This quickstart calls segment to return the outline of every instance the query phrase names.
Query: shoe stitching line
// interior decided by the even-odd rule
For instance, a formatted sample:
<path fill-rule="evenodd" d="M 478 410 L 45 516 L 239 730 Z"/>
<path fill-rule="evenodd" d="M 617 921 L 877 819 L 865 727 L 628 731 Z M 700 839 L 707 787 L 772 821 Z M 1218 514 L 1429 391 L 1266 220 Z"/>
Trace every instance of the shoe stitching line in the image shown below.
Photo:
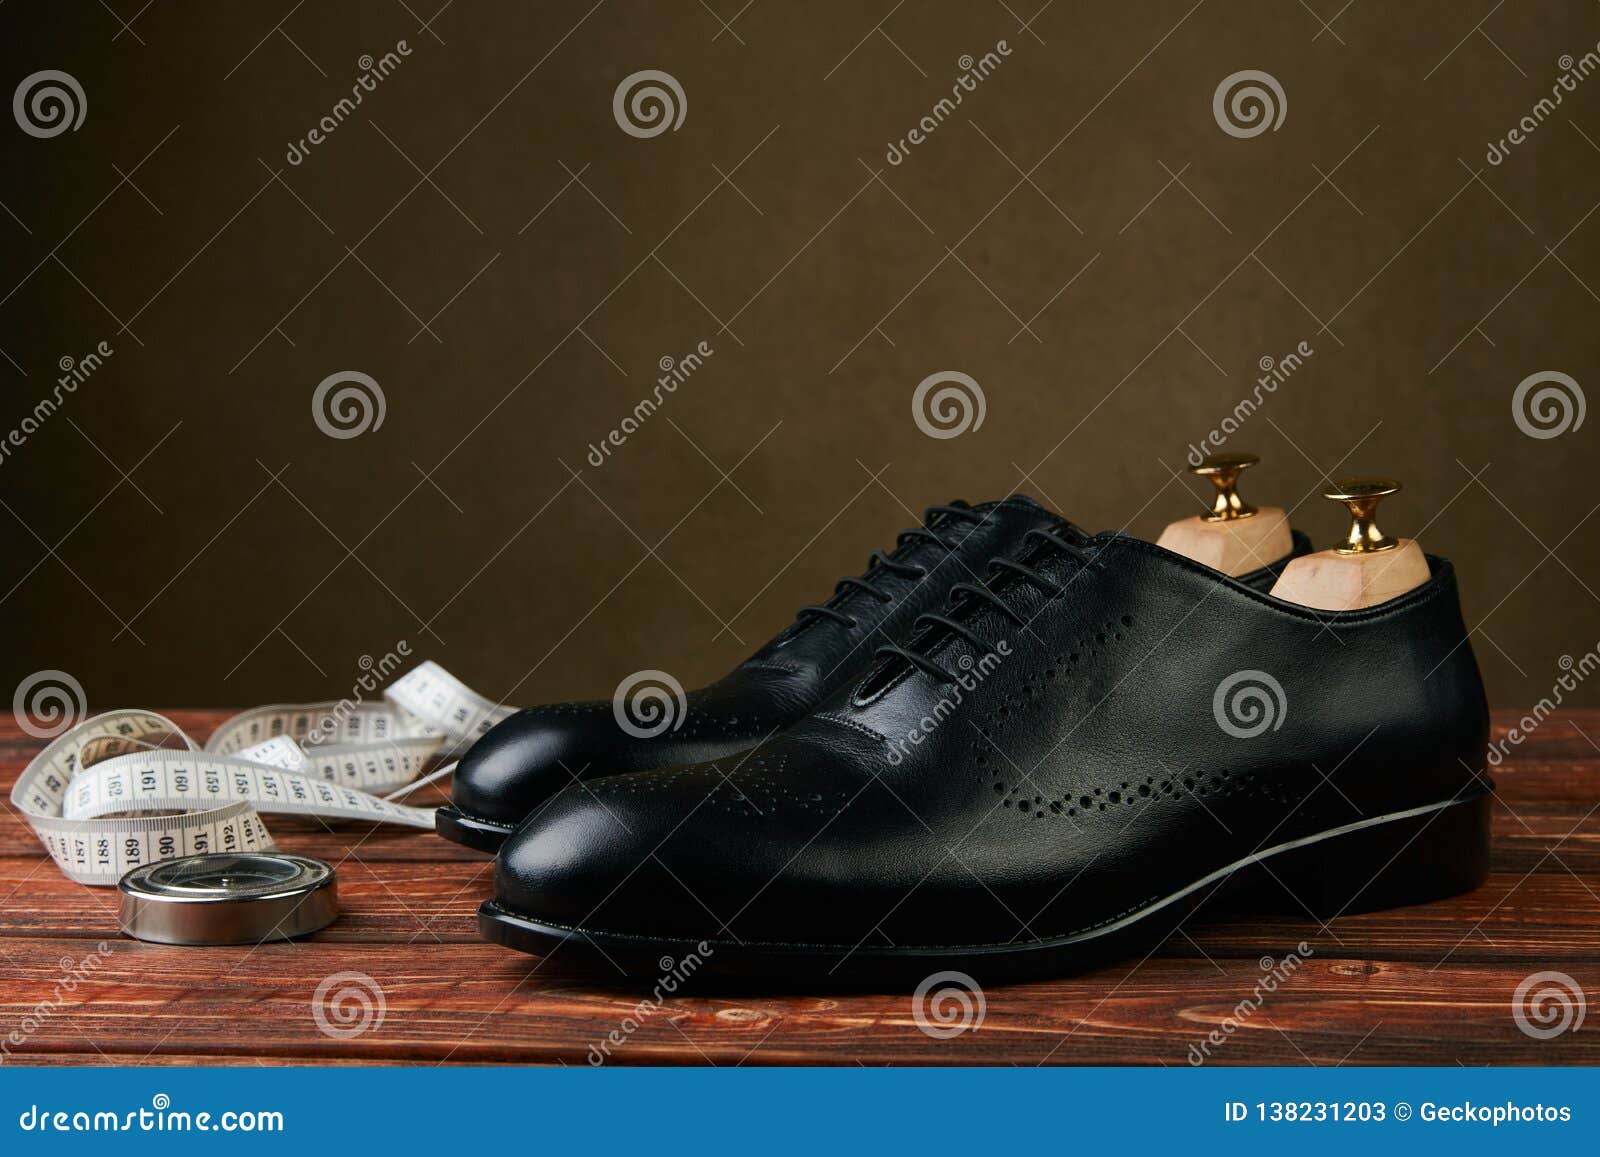
<path fill-rule="evenodd" d="M 814 712 L 813 718 L 824 720 L 855 731 L 867 736 L 881 743 L 887 744 L 889 740 L 887 736 L 865 725 L 830 711 Z"/>
<path fill-rule="evenodd" d="M 791 664 L 768 661 L 748 661 L 740 665 L 741 669 L 768 669 L 790 674 L 798 674 L 803 672 L 804 668 L 797 664 Z"/>

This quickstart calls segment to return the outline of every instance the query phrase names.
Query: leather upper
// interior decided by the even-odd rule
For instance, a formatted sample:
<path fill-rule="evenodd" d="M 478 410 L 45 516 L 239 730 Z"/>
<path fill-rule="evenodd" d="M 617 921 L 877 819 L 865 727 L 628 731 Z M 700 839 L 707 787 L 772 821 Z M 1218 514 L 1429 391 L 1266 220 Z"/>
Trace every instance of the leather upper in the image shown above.
<path fill-rule="evenodd" d="M 940 605 L 954 582 L 982 578 L 987 559 L 1020 541 L 1029 529 L 1067 526 L 1066 521 L 1021 495 L 971 507 L 959 502 L 934 510 L 922 529 L 902 533 L 886 564 L 874 558 L 863 578 L 841 582 L 822 613 L 805 614 L 721 680 L 686 694 L 682 712 L 672 707 L 675 725 L 645 738 L 622 730 L 611 700 L 548 705 L 521 710 L 491 729 L 462 758 L 454 775 L 453 802 L 466 816 L 514 826 L 563 785 L 592 777 L 712 760 L 749 748 L 807 713 L 825 696 L 860 673 L 878 645 L 893 640 L 921 614 Z"/>
<path fill-rule="evenodd" d="M 945 612 L 962 630 L 926 622 L 903 645 L 958 679 L 953 685 L 902 657 L 883 658 L 788 729 L 745 754 L 655 773 L 622 775 L 565 788 L 501 850 L 496 899 L 507 909 L 543 923 L 623 935 L 849 947 L 865 943 L 941 947 L 1001 944 L 1074 934 L 1112 922 L 1255 852 L 1360 820 L 1481 793 L 1489 716 L 1449 563 L 1433 558 L 1430 582 L 1379 607 L 1353 612 L 1312 612 L 1140 540 L 1104 533 L 1068 549 L 1033 538 L 1013 555 L 1058 593 L 1023 575 L 998 570 L 986 585 L 1007 610 L 967 597 Z"/>

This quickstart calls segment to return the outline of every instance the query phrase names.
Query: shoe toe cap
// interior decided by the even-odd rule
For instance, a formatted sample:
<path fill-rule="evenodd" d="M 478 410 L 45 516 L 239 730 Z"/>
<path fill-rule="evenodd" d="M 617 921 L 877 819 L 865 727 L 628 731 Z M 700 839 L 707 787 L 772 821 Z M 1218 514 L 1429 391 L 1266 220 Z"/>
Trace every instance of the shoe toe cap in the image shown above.
<path fill-rule="evenodd" d="M 460 759 L 453 778 L 452 803 L 467 816 L 513 826 L 579 772 L 572 762 L 581 748 L 581 724 L 577 720 L 535 709 L 518 712 L 489 730 Z"/>
<path fill-rule="evenodd" d="M 556 796 L 518 829 L 500 850 L 496 868 L 496 899 L 504 908 L 544 923 L 568 927 L 589 926 L 603 910 L 626 901 L 640 884 L 662 895 L 659 870 L 650 863 L 650 835 L 638 817 L 627 818 L 575 787 Z"/>
<path fill-rule="evenodd" d="M 838 923 L 858 876 L 852 855 L 825 835 L 835 810 L 815 806 L 812 792 L 759 792 L 759 803 L 715 763 L 573 783 L 533 814 L 500 849 L 495 902 L 507 911 L 542 924 L 622 936 L 697 941 L 747 936 L 784 940 L 791 932 L 830 936 L 851 925 Z M 827 797 L 839 807 L 850 797 L 843 788 Z M 748 768 L 737 778 L 754 791 Z"/>

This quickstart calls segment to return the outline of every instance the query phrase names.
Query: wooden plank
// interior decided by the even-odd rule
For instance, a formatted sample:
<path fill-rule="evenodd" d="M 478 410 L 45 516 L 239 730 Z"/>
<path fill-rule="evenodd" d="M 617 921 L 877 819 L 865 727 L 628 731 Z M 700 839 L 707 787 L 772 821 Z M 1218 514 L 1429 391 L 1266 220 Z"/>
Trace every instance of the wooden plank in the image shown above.
<path fill-rule="evenodd" d="M 1214 1029 L 1226 1038 L 1208 1057 L 1217 1063 L 1600 1063 L 1600 1037 L 1579 1032 L 1542 1042 L 1523 1034 L 1510 1014 L 1512 994 L 1529 969 L 1309 958 L 1253 1008 L 1239 1009 L 1265 975 L 1255 961 L 1156 960 L 1120 965 L 1073 979 L 990 990 L 981 1025 L 952 1039 L 934 1039 L 919 1028 L 907 993 L 751 996 L 673 995 L 639 1013 L 640 993 L 599 987 L 556 960 L 544 964 L 487 946 L 417 944 L 399 953 L 385 946 L 318 943 L 266 946 L 246 955 L 122 943 L 12 1054 L 65 1053 L 96 1062 L 99 1050 L 119 1055 L 204 1053 L 255 1059 L 275 1058 L 586 1063 L 616 1029 L 608 1060 L 632 1064 L 668 1060 L 731 1063 L 1159 1063 L 1182 1066 Z M 367 973 L 383 988 L 383 1020 L 358 1037 L 341 1041 L 319 1032 L 311 1009 L 318 980 L 349 969 Z M 0 999 L 0 1022 L 15 1024 L 55 997 L 61 955 L 82 948 L 76 941 L 43 941 L 27 954 L 42 963 L 20 967 Z M 1589 989 L 1600 987 L 1600 968 L 1590 963 L 1571 974 Z"/>
<path fill-rule="evenodd" d="M 1170 938 L 1158 955 L 1232 957 L 1282 953 L 1303 940 L 1328 957 L 1432 964 L 1446 959 L 1453 964 L 1527 964 L 1529 968 L 1577 966 L 1600 958 L 1600 881 L 1562 874 L 1496 873 L 1477 891 L 1425 905 L 1338 917 L 1324 926 L 1304 915 L 1200 915 L 1184 936 Z"/>
<path fill-rule="evenodd" d="M 712 991 L 670 996 L 610 1051 L 609 1063 L 1186 1063 L 1262 979 L 1259 960 L 1307 943 L 1314 955 L 1216 1046 L 1209 1063 L 1600 1063 L 1600 1038 L 1581 1032 L 1539 1042 L 1520 1031 L 1511 1015 L 1512 993 L 1530 973 L 1557 968 L 1600 993 L 1600 748 L 1600 710 L 1549 718 L 1493 772 L 1501 790 L 1495 813 L 1494 874 L 1482 890 L 1433 905 L 1340 918 L 1325 928 L 1300 914 L 1211 911 L 1150 957 L 1063 980 L 989 990 L 982 1027 L 939 1041 L 917 1028 L 908 993 L 739 996 Z M 491 889 L 491 860 L 424 832 L 273 817 L 269 822 L 282 846 L 339 863 L 343 915 L 331 928 L 305 941 L 248 948 L 177 948 L 136 943 L 115 935 L 115 892 L 75 886 L 54 871 L 30 830 L 7 808 L 0 825 L 0 1033 L 38 1021 L 7 1063 L 584 1063 L 637 1008 L 642 994 L 555 956 L 544 962 L 479 941 L 473 912 Z M 311 996 L 322 977 L 354 969 L 376 978 L 388 1003 L 382 1026 L 348 1041 L 322 1034 L 311 1014 Z M 6 789 L 40 744 L 0 719 L 0 789 Z M 74 990 L 57 995 L 66 962 L 80 962 L 103 941 L 106 957 Z M 174 712 L 198 739 L 230 712 Z M 1517 713 L 1496 715 L 1497 739 Z"/>
<path fill-rule="evenodd" d="M 1204 913 L 1157 954 L 1177 957 L 1257 957 L 1264 946 L 1276 950 L 1304 939 L 1332 954 L 1431 962 L 1448 954 L 1455 962 L 1581 961 L 1600 957 L 1600 885 L 1558 869 L 1550 873 L 1498 872 L 1477 892 L 1424 906 L 1340 917 L 1325 929 L 1299 912 L 1256 913 L 1222 910 Z M 477 943 L 475 907 L 493 893 L 489 864 L 366 864 L 350 860 L 339 867 L 342 915 L 315 940 L 351 944 Z M 0 919 L 0 943 L 41 937 L 90 941 L 117 936 L 117 900 L 114 891 L 76 886 L 33 859 L 0 859 L 0 895 L 5 913 Z"/>
<path fill-rule="evenodd" d="M 280 1067 L 306 1065 L 307 1061 L 292 1055 L 280 1057 L 257 1057 L 211 1053 L 127 1053 L 100 1051 L 94 1053 L 48 1052 L 23 1052 L 9 1057 L 5 1062 L 7 1066 L 55 1067 L 88 1065 L 113 1066 L 191 1067 L 196 1066 L 227 1067 Z M 402 1059 L 348 1057 L 344 1058 L 320 1058 L 315 1064 L 339 1067 L 398 1067 L 415 1063 Z M 443 1063 L 453 1066 L 489 1065 L 495 1063 L 452 1060 Z M 522 1063 L 536 1065 L 537 1060 Z"/>
<path fill-rule="evenodd" d="M 477 942 L 475 913 L 478 904 L 492 894 L 492 860 L 435 863 L 405 862 L 380 864 L 333 855 L 342 915 L 317 937 L 337 941 L 386 941 L 403 945 L 413 940 Z M 94 940 L 117 935 L 118 893 L 112 888 L 91 888 L 72 883 L 38 858 L 11 857 L 0 860 L 0 938 L 40 936 Z"/>

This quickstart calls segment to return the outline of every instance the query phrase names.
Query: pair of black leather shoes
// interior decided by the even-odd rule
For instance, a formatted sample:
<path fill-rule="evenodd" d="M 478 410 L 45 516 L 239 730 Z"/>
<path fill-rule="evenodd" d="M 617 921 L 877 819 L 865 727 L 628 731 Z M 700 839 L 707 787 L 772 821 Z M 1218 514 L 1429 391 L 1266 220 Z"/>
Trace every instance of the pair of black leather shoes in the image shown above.
<path fill-rule="evenodd" d="M 1150 948 L 1222 886 L 1264 881 L 1295 911 L 1321 918 L 1452 895 L 1480 884 L 1487 870 L 1487 707 L 1447 561 L 1432 558 L 1429 581 L 1368 611 L 1313 612 L 1267 594 L 1288 559 L 1236 579 L 1119 532 L 1089 535 L 1024 497 L 989 504 L 936 506 L 919 526 L 720 682 L 690 694 L 678 725 L 645 739 L 622 730 L 611 702 L 528 709 L 497 726 L 463 758 L 440 832 L 478 847 L 500 847 L 495 897 L 480 908 L 480 930 L 491 940 L 541 954 L 564 946 L 643 979 L 693 952 L 706 972 L 819 982 L 898 981 L 956 968 L 986 982 L 1059 972 Z"/>

